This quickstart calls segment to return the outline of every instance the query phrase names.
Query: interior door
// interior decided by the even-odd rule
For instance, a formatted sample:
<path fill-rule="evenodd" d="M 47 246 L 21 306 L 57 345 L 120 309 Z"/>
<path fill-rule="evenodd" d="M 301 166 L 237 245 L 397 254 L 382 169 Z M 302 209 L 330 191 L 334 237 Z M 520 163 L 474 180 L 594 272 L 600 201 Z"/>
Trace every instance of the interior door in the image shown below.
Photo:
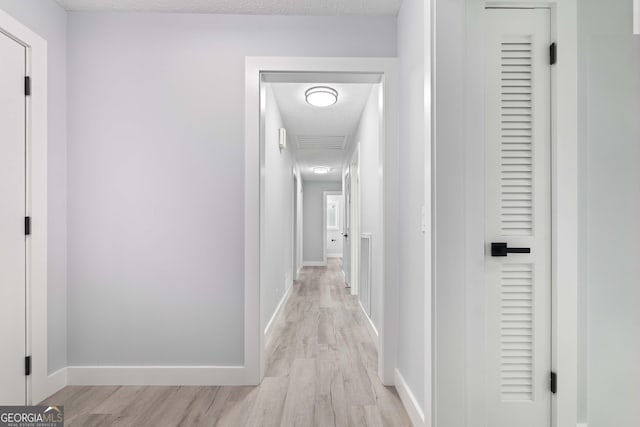
<path fill-rule="evenodd" d="M 351 287 L 351 174 L 350 169 L 347 169 L 344 180 L 344 210 L 343 233 L 344 240 L 343 243 L 343 270 L 347 287 Z"/>
<path fill-rule="evenodd" d="M 359 193 L 359 145 L 356 145 L 350 167 L 350 233 L 350 271 L 351 277 L 350 282 L 352 294 L 356 295 L 359 294 L 359 273 L 360 257 L 359 250 L 360 228 L 359 202 L 360 198 Z"/>
<path fill-rule="evenodd" d="M 551 234 L 550 148 L 551 144 L 550 111 L 551 76 L 550 55 L 550 9 L 487 9 L 485 117 L 486 187 L 486 249 L 485 278 L 486 294 L 487 381 L 488 427 L 543 427 L 551 424 L 551 398 L 550 383 L 551 361 Z"/>
<path fill-rule="evenodd" d="M 25 185 L 26 107 L 24 88 L 24 80 L 26 73 L 26 50 L 23 46 L 0 32 L 0 283 L 0 405 L 24 405 L 26 401 L 25 355 L 26 347 L 26 249 L 24 230 L 24 220 L 26 208 Z"/>
<path fill-rule="evenodd" d="M 298 267 L 298 182 L 297 177 L 294 173 L 293 178 L 293 184 L 292 207 L 293 210 L 292 215 L 292 271 L 292 277 L 294 281 L 298 279 L 297 275 Z"/>

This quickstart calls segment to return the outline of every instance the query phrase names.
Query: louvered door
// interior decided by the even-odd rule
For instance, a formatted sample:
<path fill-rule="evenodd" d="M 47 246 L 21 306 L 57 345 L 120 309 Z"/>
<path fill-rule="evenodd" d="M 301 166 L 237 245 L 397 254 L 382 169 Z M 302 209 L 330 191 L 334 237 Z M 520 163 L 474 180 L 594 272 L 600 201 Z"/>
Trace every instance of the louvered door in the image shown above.
<path fill-rule="evenodd" d="M 493 427 L 543 427 L 551 424 L 551 395 L 549 387 L 551 364 L 551 283 L 550 138 L 550 13 L 549 9 L 487 9 L 485 120 L 486 183 L 486 249 L 485 282 L 486 294 L 487 384 L 488 426 Z M 506 256 L 491 256 L 492 242 L 507 244 L 509 248 L 530 248 L 530 253 L 510 253 Z"/>

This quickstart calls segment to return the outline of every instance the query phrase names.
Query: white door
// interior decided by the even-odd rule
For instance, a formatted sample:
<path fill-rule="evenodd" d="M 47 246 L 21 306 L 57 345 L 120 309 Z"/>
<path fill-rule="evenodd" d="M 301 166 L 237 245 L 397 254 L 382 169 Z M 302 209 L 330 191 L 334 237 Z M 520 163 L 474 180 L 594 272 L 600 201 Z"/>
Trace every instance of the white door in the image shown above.
<path fill-rule="evenodd" d="M 343 247 L 343 270 L 347 287 L 351 287 L 351 173 L 349 168 L 348 168 L 344 178 L 344 193 L 345 199 L 344 206 Z"/>
<path fill-rule="evenodd" d="M 24 405 L 26 400 L 25 352 L 26 346 L 26 265 L 26 247 L 24 230 L 25 204 L 25 148 L 26 106 L 24 88 L 26 52 L 25 48 L 0 32 L 0 405 Z"/>
<path fill-rule="evenodd" d="M 327 257 L 343 257 L 343 236 L 341 230 L 343 220 L 341 219 L 343 208 L 342 195 L 329 195 L 326 196 L 326 249 Z"/>
<path fill-rule="evenodd" d="M 351 289 L 352 294 L 359 294 L 359 269 L 360 257 L 359 253 L 360 217 L 359 210 L 360 196 L 359 189 L 360 185 L 359 176 L 359 146 L 356 146 L 350 168 L 350 175 L 351 179 L 350 186 L 351 191 L 350 206 L 350 249 L 351 253 L 350 257 Z"/>
<path fill-rule="evenodd" d="M 485 124 L 486 180 L 486 261 L 485 265 L 486 309 L 488 427 L 543 427 L 551 424 L 551 398 L 550 383 L 551 361 L 551 235 L 550 148 L 551 144 L 550 111 L 551 74 L 550 55 L 550 10 L 542 9 L 487 9 Z"/>
<path fill-rule="evenodd" d="M 298 279 L 297 275 L 298 267 L 298 182 L 297 177 L 294 173 L 293 178 L 293 184 L 292 207 L 293 211 L 292 214 L 292 273 L 291 277 L 292 277 L 294 281 Z"/>

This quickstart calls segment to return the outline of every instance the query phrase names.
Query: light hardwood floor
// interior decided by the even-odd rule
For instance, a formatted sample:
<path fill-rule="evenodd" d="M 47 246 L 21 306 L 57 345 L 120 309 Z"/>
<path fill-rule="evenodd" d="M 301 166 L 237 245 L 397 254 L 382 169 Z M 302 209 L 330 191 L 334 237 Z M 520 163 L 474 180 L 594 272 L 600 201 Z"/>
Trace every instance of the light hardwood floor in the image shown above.
<path fill-rule="evenodd" d="M 377 353 L 358 307 L 357 299 L 345 290 L 339 259 L 330 259 L 328 267 L 304 267 L 284 311 L 283 318 L 275 328 L 272 340 L 267 347 L 266 375 L 261 385 L 255 387 L 243 386 L 200 387 L 180 386 L 68 386 L 46 400 L 41 404 L 65 405 L 66 426 L 83 427 L 112 426 L 142 427 L 207 426 L 298 426 L 302 427 L 357 426 L 411 426 L 410 422 L 394 388 L 383 386 L 376 373 Z"/>

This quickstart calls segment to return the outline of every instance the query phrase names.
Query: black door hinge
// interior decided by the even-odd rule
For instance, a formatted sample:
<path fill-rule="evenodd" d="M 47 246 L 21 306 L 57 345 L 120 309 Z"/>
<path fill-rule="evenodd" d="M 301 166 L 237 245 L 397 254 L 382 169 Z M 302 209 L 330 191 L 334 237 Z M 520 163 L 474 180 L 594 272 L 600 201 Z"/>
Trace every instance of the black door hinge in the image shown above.
<path fill-rule="evenodd" d="M 25 375 L 27 376 L 31 375 L 31 356 L 26 356 L 25 359 Z"/>
<path fill-rule="evenodd" d="M 24 92 L 25 96 L 30 96 L 31 94 L 31 83 L 30 76 L 25 76 L 24 81 Z"/>
<path fill-rule="evenodd" d="M 550 45 L 550 64 L 552 65 L 556 64 L 557 60 L 557 47 L 555 42 Z"/>
<path fill-rule="evenodd" d="M 30 217 L 26 216 L 28 217 L 25 217 L 24 228 L 24 232 L 27 236 L 31 234 L 31 224 Z"/>
<path fill-rule="evenodd" d="M 555 372 L 551 372 L 550 375 L 550 391 L 554 394 L 558 393 L 557 392 L 557 375 Z"/>

